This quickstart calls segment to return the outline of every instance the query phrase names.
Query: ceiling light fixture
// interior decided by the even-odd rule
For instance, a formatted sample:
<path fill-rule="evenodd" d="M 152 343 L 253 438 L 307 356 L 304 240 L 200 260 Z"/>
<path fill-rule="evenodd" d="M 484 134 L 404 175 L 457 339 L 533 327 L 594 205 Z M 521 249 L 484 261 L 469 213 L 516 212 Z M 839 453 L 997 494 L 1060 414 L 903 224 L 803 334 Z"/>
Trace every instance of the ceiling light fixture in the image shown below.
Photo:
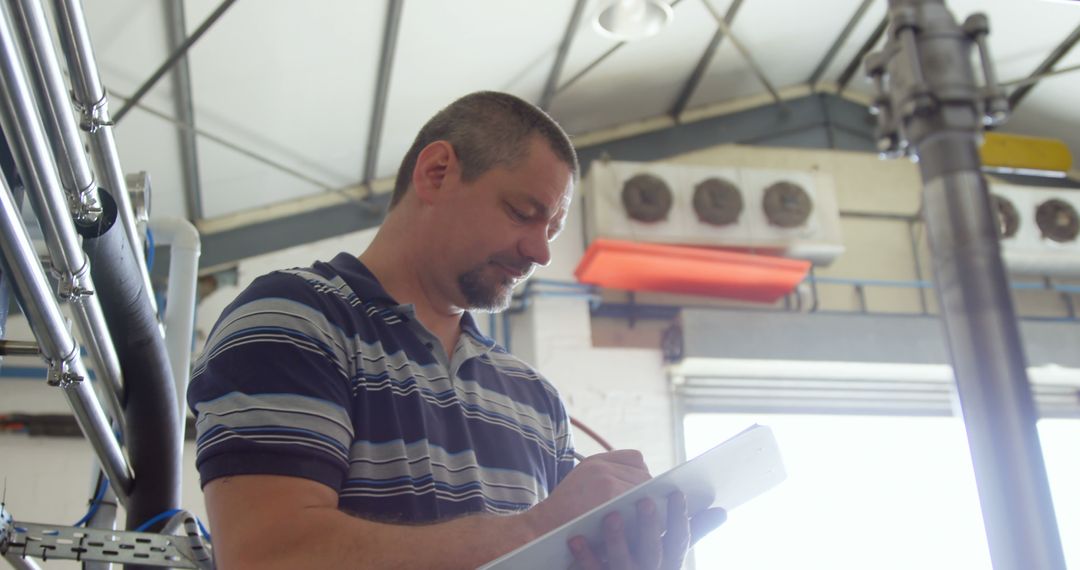
<path fill-rule="evenodd" d="M 611 0 L 600 12 L 595 21 L 595 27 L 601 35 L 622 41 L 632 41 L 644 39 L 658 34 L 673 18 L 673 12 L 670 6 L 661 0 Z"/>

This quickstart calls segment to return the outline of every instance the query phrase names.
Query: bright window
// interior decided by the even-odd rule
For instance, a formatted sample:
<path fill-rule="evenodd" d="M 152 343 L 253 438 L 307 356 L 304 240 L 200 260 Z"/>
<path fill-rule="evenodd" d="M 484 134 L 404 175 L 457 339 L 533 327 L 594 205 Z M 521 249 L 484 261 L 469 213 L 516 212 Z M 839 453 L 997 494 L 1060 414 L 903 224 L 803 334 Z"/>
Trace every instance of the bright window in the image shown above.
<path fill-rule="evenodd" d="M 685 415 L 684 428 L 687 457 L 693 457 L 756 422 L 773 428 L 788 471 L 788 481 L 732 512 L 727 524 L 697 545 L 694 552 L 697 570 L 732 568 L 740 569 L 905 570 L 991 570 L 991 566 L 963 424 L 957 418 L 788 414 L 694 413 Z M 1080 535 L 1080 420 L 1041 420 L 1039 428 L 1062 538 Z M 1080 569 L 1080 540 L 1063 540 L 1069 568 Z"/>

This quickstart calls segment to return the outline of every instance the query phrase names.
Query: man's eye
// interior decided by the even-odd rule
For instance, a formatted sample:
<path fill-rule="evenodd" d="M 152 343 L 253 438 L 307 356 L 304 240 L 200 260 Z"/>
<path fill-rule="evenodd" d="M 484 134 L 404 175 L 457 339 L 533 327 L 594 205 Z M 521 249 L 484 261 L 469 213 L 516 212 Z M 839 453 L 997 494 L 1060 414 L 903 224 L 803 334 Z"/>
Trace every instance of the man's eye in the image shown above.
<path fill-rule="evenodd" d="M 521 222 L 527 220 L 528 216 L 524 213 L 513 207 L 507 207 L 511 217 L 517 221 Z"/>

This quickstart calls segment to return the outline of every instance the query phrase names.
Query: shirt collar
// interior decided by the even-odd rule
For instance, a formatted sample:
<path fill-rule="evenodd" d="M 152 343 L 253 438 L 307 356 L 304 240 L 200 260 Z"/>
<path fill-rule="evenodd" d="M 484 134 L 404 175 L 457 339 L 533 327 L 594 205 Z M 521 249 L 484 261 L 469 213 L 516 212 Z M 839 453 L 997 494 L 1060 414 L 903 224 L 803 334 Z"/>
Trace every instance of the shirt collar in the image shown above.
<path fill-rule="evenodd" d="M 359 298 L 367 302 L 375 302 L 392 309 L 401 317 L 413 320 L 415 312 L 412 304 L 399 304 L 382 286 L 375 275 L 355 256 L 346 252 L 341 252 L 328 263 L 342 278 Z M 460 322 L 461 330 L 489 349 L 495 345 L 495 341 L 481 333 L 472 315 L 467 311 L 462 314 Z"/>

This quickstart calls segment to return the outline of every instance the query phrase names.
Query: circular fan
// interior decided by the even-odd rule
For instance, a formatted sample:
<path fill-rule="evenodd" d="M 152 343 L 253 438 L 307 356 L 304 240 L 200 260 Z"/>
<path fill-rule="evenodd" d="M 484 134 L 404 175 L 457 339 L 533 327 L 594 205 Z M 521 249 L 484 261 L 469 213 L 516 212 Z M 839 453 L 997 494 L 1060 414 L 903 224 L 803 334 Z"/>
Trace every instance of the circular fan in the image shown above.
<path fill-rule="evenodd" d="M 1017 233 L 1020 223 L 1020 216 L 1014 204 L 1008 199 L 998 195 L 992 195 L 991 200 L 992 206 L 998 218 L 998 224 L 999 236 L 1002 238 L 1008 238 L 1012 237 Z"/>
<path fill-rule="evenodd" d="M 786 181 L 780 181 L 766 188 L 763 199 L 763 207 L 767 218 L 770 224 L 784 228 L 793 228 L 805 224 L 813 209 L 813 203 L 808 193 L 799 185 Z"/>
<path fill-rule="evenodd" d="M 627 180 L 624 184 L 621 196 L 624 207 L 628 215 L 635 220 L 651 223 L 658 222 L 666 218 L 673 204 L 672 192 L 666 183 L 658 177 L 650 174 L 639 174 Z"/>
<path fill-rule="evenodd" d="M 1080 219 L 1077 212 L 1069 203 L 1059 199 L 1050 199 L 1039 205 L 1036 211 L 1036 222 L 1043 236 L 1057 242 L 1067 242 L 1075 240 L 1080 230 Z"/>
<path fill-rule="evenodd" d="M 693 197 L 693 207 L 699 219 L 703 222 L 713 225 L 722 226 L 736 223 L 744 207 L 742 196 L 738 188 L 730 181 L 714 177 L 705 180 L 696 185 Z"/>

